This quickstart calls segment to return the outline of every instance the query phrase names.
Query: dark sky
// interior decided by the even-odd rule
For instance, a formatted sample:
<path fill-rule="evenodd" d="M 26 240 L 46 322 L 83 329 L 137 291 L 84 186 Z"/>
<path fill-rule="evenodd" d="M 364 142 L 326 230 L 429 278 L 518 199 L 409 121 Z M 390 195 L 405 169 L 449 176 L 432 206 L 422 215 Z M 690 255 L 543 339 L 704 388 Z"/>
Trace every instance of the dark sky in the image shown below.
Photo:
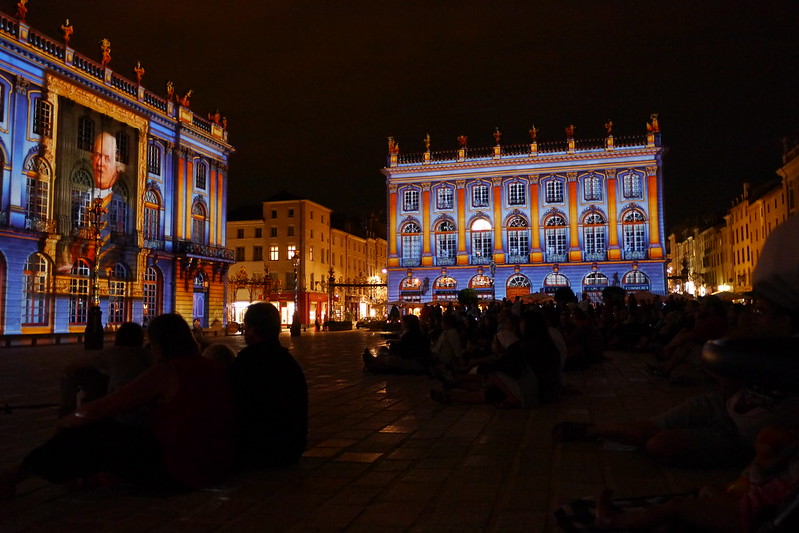
<path fill-rule="evenodd" d="M 799 2 L 710 0 L 673 2 L 593 0 L 443 1 L 186 1 L 30 0 L 27 22 L 49 36 L 60 37 L 60 24 L 68 17 L 75 29 L 71 45 L 79 52 L 99 61 L 99 40 L 105 36 L 112 42 L 112 69 L 130 78 L 137 59 L 146 69 L 143 85 L 164 96 L 166 80 L 173 80 L 179 94 L 193 88 L 192 109 L 203 115 L 217 108 L 229 119 L 230 140 L 238 150 L 230 162 L 229 207 L 256 203 L 283 189 L 314 199 L 341 212 L 358 213 L 385 206 L 385 181 L 379 171 L 385 162 L 387 135 L 395 136 L 402 152 L 423 152 L 422 138 L 429 132 L 433 150 L 455 149 L 460 133 L 469 136 L 470 147 L 491 146 L 493 129 L 499 126 L 506 144 L 525 143 L 532 123 L 539 127 L 539 142 L 564 139 L 564 125 L 575 124 L 577 138 L 602 138 L 606 119 L 614 120 L 614 135 L 642 134 L 650 113 L 658 113 L 667 153 L 664 174 L 667 227 L 691 215 L 726 207 L 747 179 L 755 184 L 773 178 L 781 160 L 781 138 L 799 135 Z M 16 1 L 4 0 L 1 9 L 14 14 Z"/>

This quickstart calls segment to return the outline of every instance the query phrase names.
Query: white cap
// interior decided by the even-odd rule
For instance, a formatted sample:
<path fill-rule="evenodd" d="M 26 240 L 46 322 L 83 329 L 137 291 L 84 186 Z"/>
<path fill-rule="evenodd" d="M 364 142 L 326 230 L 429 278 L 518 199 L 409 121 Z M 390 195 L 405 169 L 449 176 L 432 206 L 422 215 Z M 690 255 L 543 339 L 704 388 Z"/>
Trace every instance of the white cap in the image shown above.
<path fill-rule="evenodd" d="M 776 228 L 767 239 L 757 262 L 753 275 L 753 288 L 755 293 L 790 312 L 799 312 L 799 215 L 793 215 L 787 221 Z"/>

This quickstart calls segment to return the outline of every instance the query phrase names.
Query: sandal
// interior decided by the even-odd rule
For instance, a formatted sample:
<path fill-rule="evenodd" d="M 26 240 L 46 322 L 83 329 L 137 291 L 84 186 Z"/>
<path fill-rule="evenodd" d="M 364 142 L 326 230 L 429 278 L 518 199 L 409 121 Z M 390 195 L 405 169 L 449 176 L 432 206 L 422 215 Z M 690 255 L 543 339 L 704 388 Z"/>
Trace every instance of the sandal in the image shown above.
<path fill-rule="evenodd" d="M 588 428 L 592 427 L 596 424 L 564 421 L 557 424 L 553 427 L 551 434 L 554 441 L 559 442 L 568 442 L 593 440 L 593 438 L 587 436 L 587 432 Z"/>

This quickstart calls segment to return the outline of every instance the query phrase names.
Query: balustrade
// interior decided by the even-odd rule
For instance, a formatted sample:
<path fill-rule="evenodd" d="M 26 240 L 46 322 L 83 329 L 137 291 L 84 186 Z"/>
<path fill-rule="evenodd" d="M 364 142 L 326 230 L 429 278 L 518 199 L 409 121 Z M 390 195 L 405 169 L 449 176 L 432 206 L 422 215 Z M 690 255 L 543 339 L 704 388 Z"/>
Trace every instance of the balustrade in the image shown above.
<path fill-rule="evenodd" d="M 568 254 L 565 252 L 560 253 L 556 253 L 552 252 L 553 253 L 544 253 L 545 258 L 545 262 L 556 263 L 561 263 L 567 261 Z"/>
<path fill-rule="evenodd" d="M 583 261 L 602 261 L 606 260 L 607 256 L 606 251 L 599 251 L 595 252 L 584 252 L 583 257 Z"/>
<path fill-rule="evenodd" d="M 412 267 L 421 265 L 421 257 L 404 257 L 400 259 L 400 266 L 405 267 Z"/>
<path fill-rule="evenodd" d="M 469 255 L 470 264 L 477 265 L 487 265 L 491 263 L 492 257 L 489 255 Z"/>

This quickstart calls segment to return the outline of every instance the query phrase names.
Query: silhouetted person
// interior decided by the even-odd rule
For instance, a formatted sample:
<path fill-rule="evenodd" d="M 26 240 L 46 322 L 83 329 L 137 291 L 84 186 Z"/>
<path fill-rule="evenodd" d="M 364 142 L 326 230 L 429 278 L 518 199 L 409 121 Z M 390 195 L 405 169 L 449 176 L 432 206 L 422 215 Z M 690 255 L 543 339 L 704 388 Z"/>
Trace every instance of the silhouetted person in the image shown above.
<path fill-rule="evenodd" d="M 235 433 L 239 467 L 275 466 L 296 464 L 305 450 L 307 442 L 307 422 L 308 404 L 307 385 L 303 371 L 287 349 L 279 343 L 281 324 L 279 312 L 272 304 L 258 303 L 249 306 L 244 316 L 245 340 L 248 346 L 241 351 L 231 365 L 229 373 L 235 401 Z"/>

